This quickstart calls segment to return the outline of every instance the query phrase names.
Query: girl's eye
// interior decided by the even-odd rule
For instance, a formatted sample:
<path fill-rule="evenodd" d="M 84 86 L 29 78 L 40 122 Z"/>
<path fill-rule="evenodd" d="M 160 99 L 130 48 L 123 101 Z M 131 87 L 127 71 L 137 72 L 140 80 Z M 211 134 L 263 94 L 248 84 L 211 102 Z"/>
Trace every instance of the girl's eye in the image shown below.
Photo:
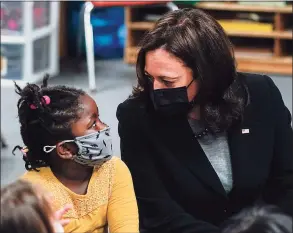
<path fill-rule="evenodd" d="M 94 121 L 90 128 L 94 128 L 96 130 L 101 130 L 107 127 L 107 124 L 103 123 L 100 119 L 96 119 L 98 120 Z"/>
<path fill-rule="evenodd" d="M 91 127 L 92 128 L 96 127 L 97 125 L 96 121 L 94 121 Z"/>

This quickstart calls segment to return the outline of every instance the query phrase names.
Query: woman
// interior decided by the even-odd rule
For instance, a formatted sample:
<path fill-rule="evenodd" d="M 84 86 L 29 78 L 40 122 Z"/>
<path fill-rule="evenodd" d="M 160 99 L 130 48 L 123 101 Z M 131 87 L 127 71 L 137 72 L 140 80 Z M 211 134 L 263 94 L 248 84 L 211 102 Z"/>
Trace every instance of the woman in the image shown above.
<path fill-rule="evenodd" d="M 152 30 L 147 33 L 142 41 L 137 61 L 138 86 L 134 90 L 133 95 L 117 108 L 122 157 L 132 173 L 139 209 L 141 229 L 154 233 L 172 232 L 179 233 L 208 233 L 219 232 L 219 226 L 228 218 L 242 209 L 258 202 L 262 202 L 277 205 L 286 213 L 293 215 L 293 137 L 290 113 L 284 104 L 279 91 L 271 79 L 263 75 L 239 73 L 236 69 L 232 46 L 222 28 L 212 17 L 197 9 L 184 9 L 168 13 L 160 19 Z"/>
<path fill-rule="evenodd" d="M 61 220 L 62 215 L 70 209 L 68 206 L 54 213 L 50 205 L 50 201 L 46 195 L 42 191 L 39 187 L 35 187 L 29 183 L 21 180 L 18 180 L 1 189 L 1 232 L 8 233 L 12 232 L 15 233 L 60 233 L 64 232 L 62 225 L 68 224 L 68 220 L 65 219 Z"/>
<path fill-rule="evenodd" d="M 267 206 L 263 207 L 257 207 L 246 209 L 232 218 L 226 223 L 222 233 L 292 233 L 293 231 L 292 219 L 281 212 L 278 208 L 271 206 Z"/>
<path fill-rule="evenodd" d="M 109 127 L 99 119 L 99 110 L 94 100 L 82 90 L 63 86 L 48 87 L 46 78 L 41 88 L 34 84 L 29 84 L 22 89 L 16 85 L 17 93 L 21 96 L 18 105 L 19 120 L 21 125 L 21 135 L 26 148 L 22 149 L 25 166 L 28 171 L 22 178 L 33 183 L 42 185 L 46 191 L 52 193 L 55 210 L 67 204 L 71 204 L 73 208 L 64 216 L 71 221 L 65 228 L 65 232 L 90 232 L 95 233 L 104 232 L 109 226 L 110 232 L 138 232 L 138 210 L 131 177 L 129 170 L 121 160 L 116 157 L 112 157 L 112 144 Z"/>

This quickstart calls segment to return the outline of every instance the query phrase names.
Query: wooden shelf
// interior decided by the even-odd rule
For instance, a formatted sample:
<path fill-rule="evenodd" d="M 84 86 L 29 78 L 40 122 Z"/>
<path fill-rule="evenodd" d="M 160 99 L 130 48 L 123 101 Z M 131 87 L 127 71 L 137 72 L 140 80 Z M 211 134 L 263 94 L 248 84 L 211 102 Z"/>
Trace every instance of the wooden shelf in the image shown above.
<path fill-rule="evenodd" d="M 269 59 L 249 58 L 238 56 L 236 56 L 237 64 L 237 68 L 239 71 L 246 72 L 267 73 L 273 74 L 292 75 L 292 57 L 273 57 Z"/>
<path fill-rule="evenodd" d="M 257 38 L 272 38 L 287 39 L 291 39 L 293 38 L 292 33 L 292 31 L 276 31 L 268 32 L 248 31 L 227 31 L 226 29 L 226 33 L 230 36 L 248 37 Z M 154 27 L 155 23 L 151 22 L 131 22 L 126 26 L 130 29 L 135 30 L 150 30 Z"/>
<path fill-rule="evenodd" d="M 269 73 L 273 74 L 292 75 L 292 57 L 288 56 L 280 57 L 274 57 L 272 52 L 270 52 L 267 50 L 242 48 L 240 49 L 235 49 L 235 56 L 238 70 L 242 72 L 248 72 Z M 126 55 L 125 62 L 129 64 L 135 64 L 136 62 L 137 54 L 139 50 L 139 47 L 130 47 L 125 49 Z M 245 56 L 238 53 L 244 51 L 248 53 L 251 52 L 251 55 L 245 55 Z"/>
<path fill-rule="evenodd" d="M 139 49 L 139 47 L 126 47 L 125 50 L 125 54 L 124 61 L 129 64 L 135 64 L 136 62 L 137 56 Z"/>
<path fill-rule="evenodd" d="M 292 6 L 280 7 L 267 6 L 247 5 L 243 5 L 235 3 L 229 3 L 211 2 L 200 2 L 195 4 L 196 8 L 198 8 L 207 10 L 211 10 L 230 11 L 239 11 L 254 12 L 258 12 L 277 13 L 282 13 L 289 14 L 293 12 L 292 10 Z"/>
<path fill-rule="evenodd" d="M 156 23 L 150 22 L 129 22 L 127 26 L 129 29 L 138 30 L 149 30 L 153 28 L 155 24 Z"/>
<path fill-rule="evenodd" d="M 260 48 L 242 47 L 234 47 L 234 52 L 236 57 L 254 59 L 261 59 L 265 58 L 266 59 L 270 59 L 274 57 L 274 55 L 272 49 L 266 48 Z"/>
<path fill-rule="evenodd" d="M 235 57 L 237 65 L 237 70 L 245 72 L 268 73 L 277 74 L 292 75 L 292 58 L 288 56 L 291 52 L 292 47 L 289 41 L 293 39 L 292 30 L 286 29 L 287 25 L 286 21 L 290 17 L 282 15 L 292 13 L 292 6 L 280 7 L 249 5 L 241 5 L 236 3 L 206 2 L 200 2 L 195 5 L 196 8 L 200 8 L 209 13 L 213 10 L 231 12 L 259 12 L 270 13 L 274 15 L 274 21 L 272 22 L 274 31 L 261 32 L 256 30 L 253 31 L 249 28 L 238 31 L 238 27 L 225 30 L 235 47 Z M 145 31 L 151 30 L 154 26 L 156 22 L 146 21 L 138 21 L 144 18 L 139 15 L 139 18 L 137 10 L 131 7 L 125 7 L 125 21 L 127 28 L 127 38 L 124 56 L 124 61 L 129 64 L 135 64 L 137 59 L 138 47 L 139 42 Z M 142 10 L 138 13 L 141 14 Z"/>
<path fill-rule="evenodd" d="M 230 36 L 248 37 L 255 38 L 272 38 L 287 39 L 291 39 L 293 38 L 292 33 L 292 31 L 277 31 L 267 32 L 249 31 L 227 31 L 226 29 L 226 33 Z"/>

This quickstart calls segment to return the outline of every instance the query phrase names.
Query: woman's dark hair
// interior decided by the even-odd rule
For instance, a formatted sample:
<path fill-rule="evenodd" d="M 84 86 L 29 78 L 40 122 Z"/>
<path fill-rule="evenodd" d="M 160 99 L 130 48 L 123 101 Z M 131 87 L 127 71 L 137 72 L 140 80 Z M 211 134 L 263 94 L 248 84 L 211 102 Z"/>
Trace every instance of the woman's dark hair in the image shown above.
<path fill-rule="evenodd" d="M 53 211 L 50 206 L 45 196 L 39 194 L 31 184 L 25 181 L 19 180 L 1 189 L 1 232 L 26 233 L 54 233 L 52 223 L 50 219 L 53 215 Z"/>
<path fill-rule="evenodd" d="M 222 233 L 292 233 L 292 218 L 283 214 L 278 208 L 271 206 L 267 206 L 265 207 L 256 207 L 242 211 L 241 213 L 232 218 L 224 224 L 223 228 Z"/>
<path fill-rule="evenodd" d="M 22 89 L 15 83 L 16 93 L 20 95 L 20 98 L 17 104 L 21 135 L 24 143 L 28 147 L 28 152 L 23 157 L 25 164 L 26 170 L 37 170 L 37 168 L 42 167 L 49 166 L 48 161 L 48 155 L 43 151 L 43 147 L 47 145 L 54 145 L 63 140 L 69 140 L 74 138 L 71 130 L 71 126 L 74 121 L 78 120 L 81 107 L 79 101 L 79 97 L 86 94 L 81 90 L 64 86 L 58 86 L 48 87 L 47 82 L 49 77 L 47 75 L 43 80 L 41 87 L 35 84 L 28 84 Z M 43 96 L 48 96 L 50 99 L 50 104 L 44 105 Z M 36 108 L 35 110 L 30 107 L 33 104 Z"/>
<path fill-rule="evenodd" d="M 198 80 L 199 88 L 199 92 L 196 97 L 196 101 L 201 107 L 201 118 L 209 129 L 214 132 L 226 131 L 236 120 L 240 120 L 247 102 L 247 89 L 237 76 L 234 54 L 232 45 L 224 31 L 217 21 L 209 15 L 198 9 L 181 9 L 166 14 L 158 21 L 153 29 L 146 33 L 140 44 L 140 49 L 138 53 L 136 68 L 138 80 L 138 85 L 133 89 L 132 97 L 147 96 L 150 91 L 149 83 L 144 71 L 146 53 L 155 49 L 162 48 L 176 57 L 183 61 L 184 65 L 190 68 L 193 72 L 194 79 Z"/>

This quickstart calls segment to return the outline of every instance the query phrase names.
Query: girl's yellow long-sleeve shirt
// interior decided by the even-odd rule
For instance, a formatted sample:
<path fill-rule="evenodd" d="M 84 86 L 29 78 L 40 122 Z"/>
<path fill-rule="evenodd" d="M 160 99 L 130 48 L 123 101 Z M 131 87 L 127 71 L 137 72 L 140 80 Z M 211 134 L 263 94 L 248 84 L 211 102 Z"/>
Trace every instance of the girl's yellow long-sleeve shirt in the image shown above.
<path fill-rule="evenodd" d="M 118 157 L 114 157 L 99 167 L 95 167 L 91 178 L 89 182 L 87 193 L 84 195 L 79 195 L 73 192 L 62 184 L 54 175 L 49 167 L 41 168 L 39 172 L 33 171 L 29 171 L 24 174 L 22 178 L 32 183 L 40 185 L 51 194 L 53 199 L 54 209 L 57 210 L 67 204 L 72 204 L 73 209 L 66 213 L 64 217 L 71 220 L 69 224 L 65 228 L 66 233 L 72 232 L 81 233 L 85 232 L 98 233 L 107 232 L 107 227 L 111 233 L 135 233 L 139 232 L 138 210 L 131 175 L 126 165 Z"/>

